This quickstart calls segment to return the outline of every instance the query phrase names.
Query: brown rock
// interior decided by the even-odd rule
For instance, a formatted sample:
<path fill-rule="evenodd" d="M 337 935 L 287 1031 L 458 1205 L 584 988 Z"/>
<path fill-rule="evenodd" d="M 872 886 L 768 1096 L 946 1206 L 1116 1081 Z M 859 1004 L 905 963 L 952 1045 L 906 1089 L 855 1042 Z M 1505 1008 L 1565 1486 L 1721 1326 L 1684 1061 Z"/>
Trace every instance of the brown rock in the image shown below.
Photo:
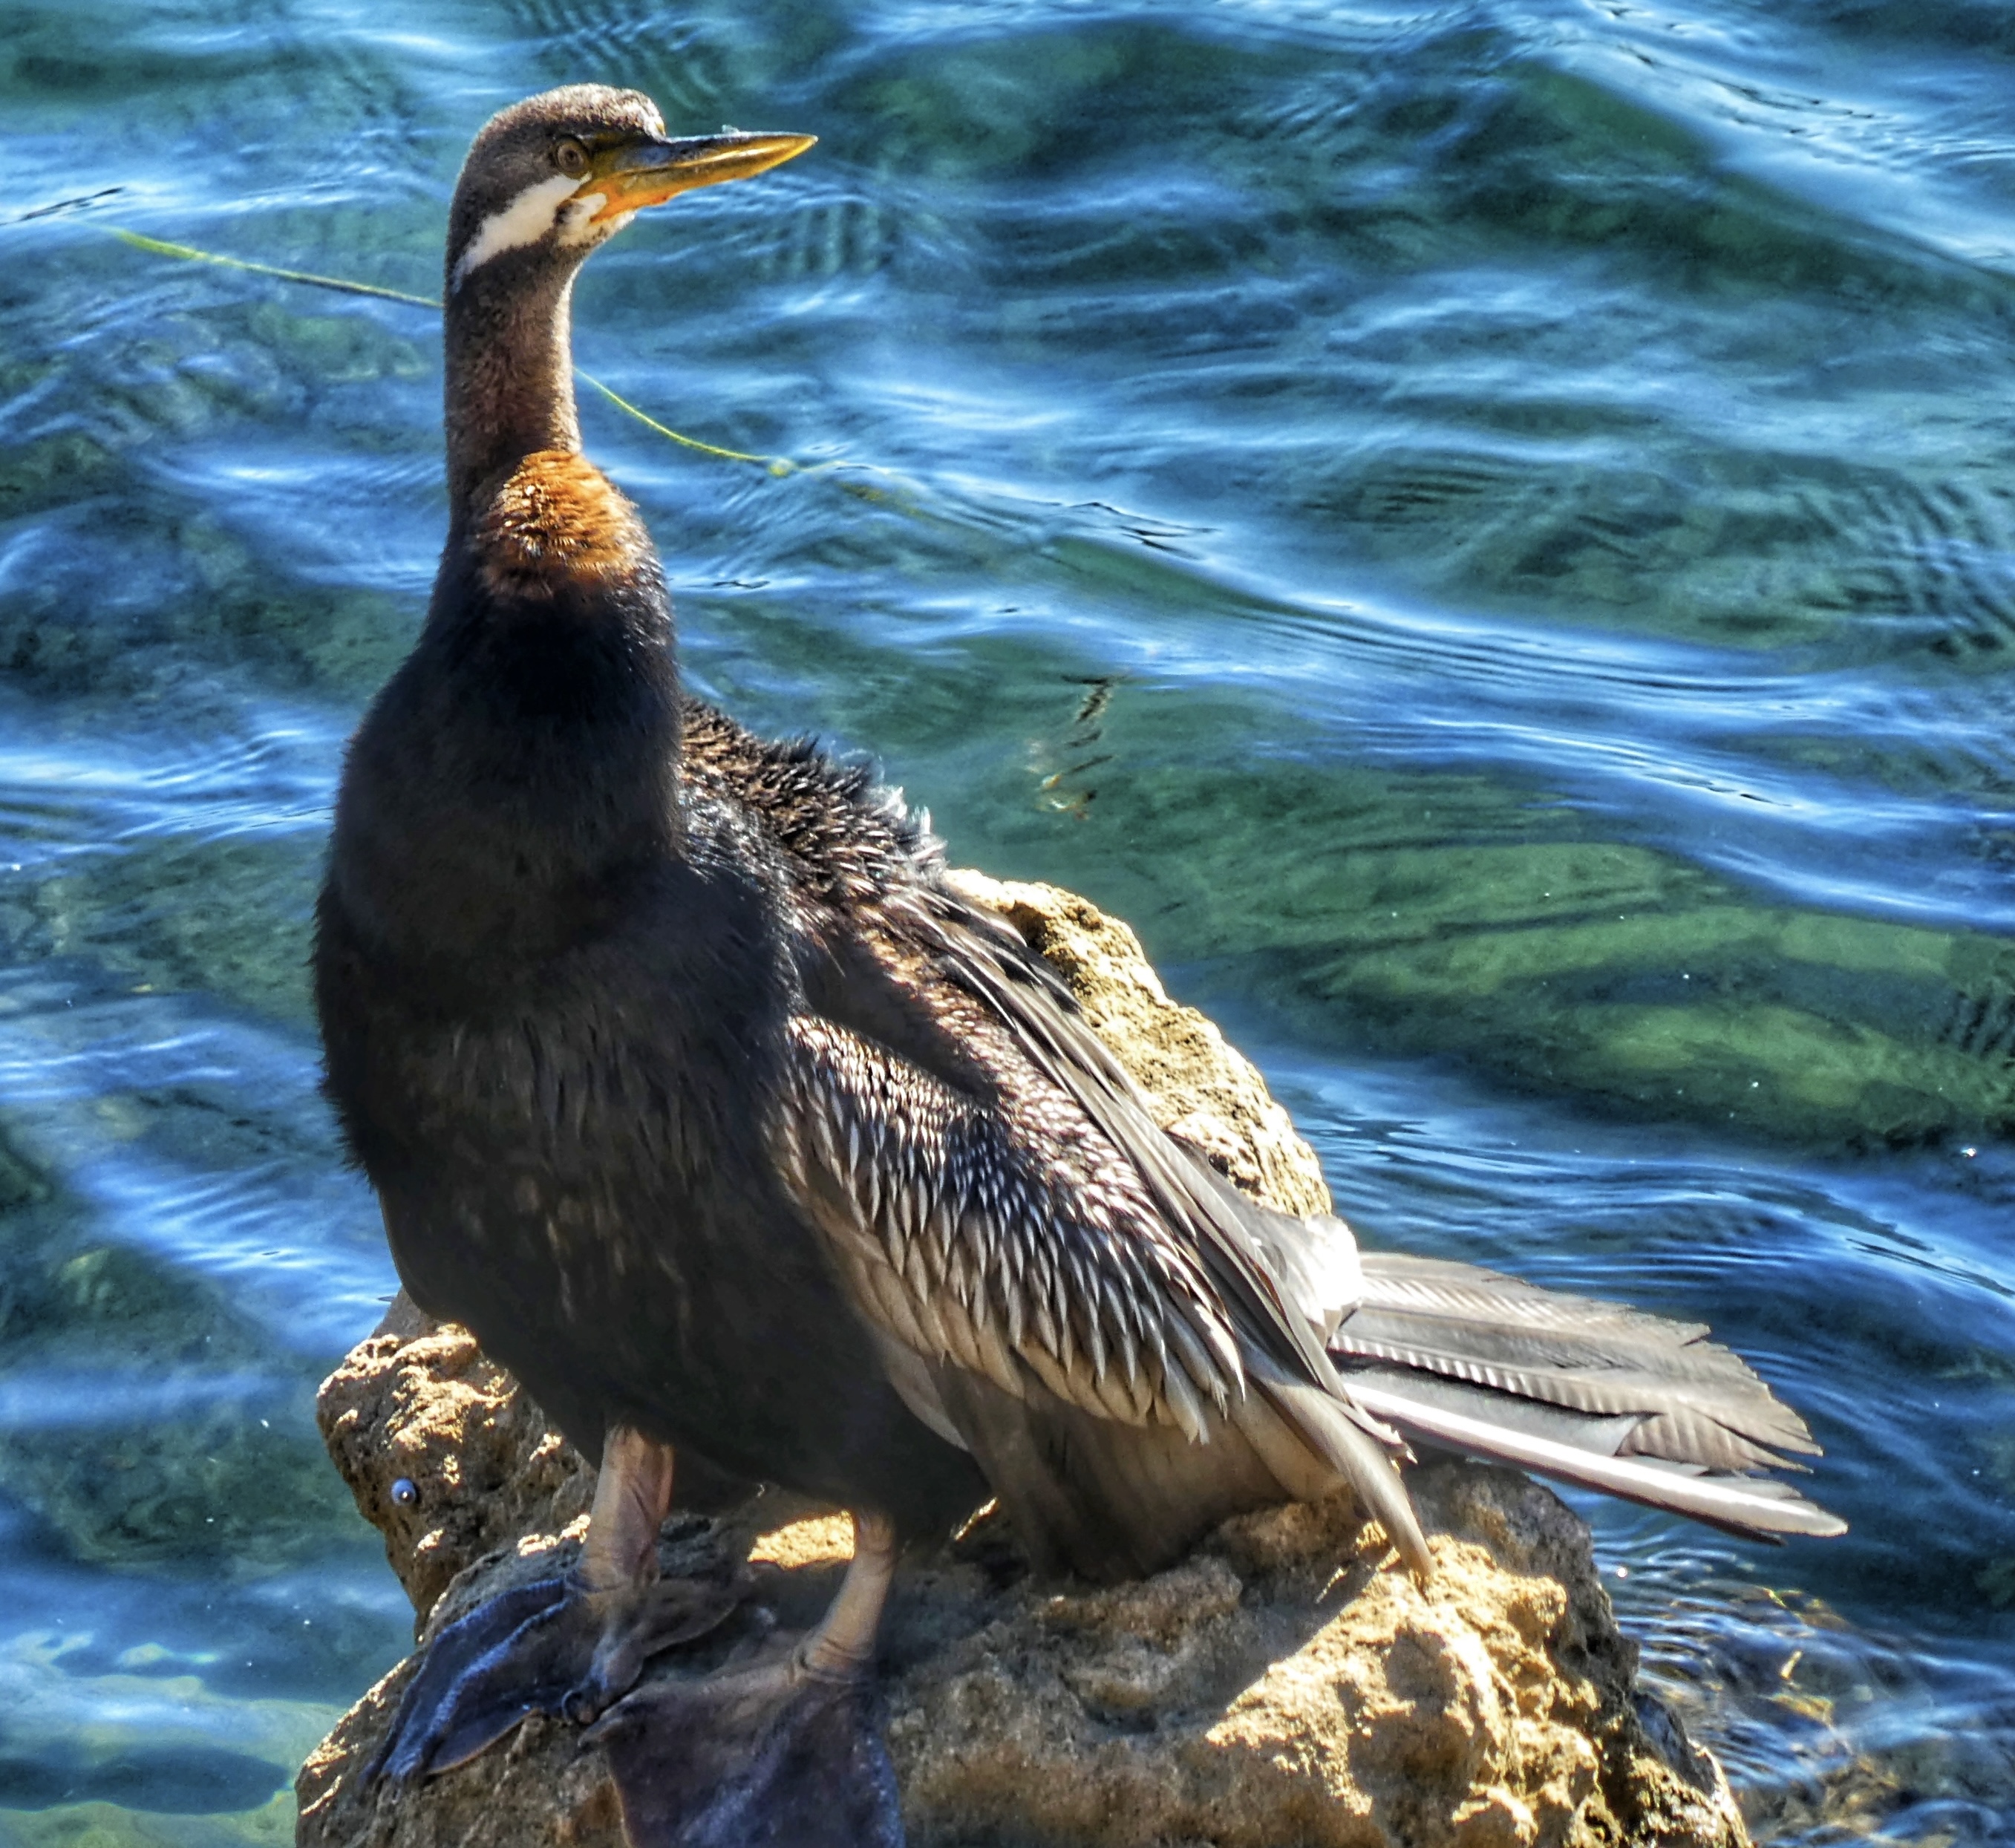
<path fill-rule="evenodd" d="M 467 1331 L 449 1325 L 404 1340 L 397 1333 L 375 1335 L 355 1347 L 319 1390 L 317 1419 L 332 1458 L 355 1496 L 360 1512 L 384 1535 L 389 1562 L 416 1609 L 416 1631 L 456 1574 L 479 1557 L 514 1544 L 523 1534 L 562 1528 L 588 1510 L 594 1472 L 505 1370 L 485 1359 Z M 394 1486 L 411 1483 L 412 1499 L 394 1498 Z"/>
<path fill-rule="evenodd" d="M 1550 1493 L 1511 1472 L 1444 1462 L 1410 1476 L 1439 1569 L 1421 1589 L 1346 1497 L 1230 1522 L 1186 1562 L 1145 1582 L 1079 1595 L 1018 1579 L 1011 1537 L 985 1515 L 946 1553 L 904 1571 L 885 1633 L 889 1741 L 914 1848 L 1043 1843 L 1048 1848 L 1579 1848 L 1599 1843 L 1742 1844 L 1747 1840 L 1719 1770 L 1662 1707 L 1635 1692 L 1636 1648 L 1618 1631 L 1583 1525 Z M 563 1569 L 576 1549 L 593 1484 L 589 1469 L 466 1334 L 395 1309 L 383 1332 L 361 1344 L 325 1386 L 318 1411 L 331 1452 L 429 1630 L 512 1583 Z M 1200 1016 L 1169 1001 L 1126 928 L 1069 893 L 959 875 L 961 888 L 998 906 L 1061 972 L 1168 1124 L 1255 1194 L 1298 1212 L 1328 1206 L 1317 1164 L 1255 1073 Z M 512 1848 L 540 1842 L 617 1848 L 622 1829 L 605 1765 L 569 1725 L 535 1718 L 503 1746 L 403 1797 L 361 1792 L 355 1771 L 379 1742 L 411 1660 L 369 1692 L 304 1765 L 297 1783 L 301 1848 Z M 716 1570 L 723 1557 L 753 1557 L 764 1601 L 787 1625 L 813 1622 L 835 1587 L 849 1548 L 846 1523 L 770 1490 L 712 1522 L 675 1516 L 660 1544 L 667 1573 Z"/>
<path fill-rule="evenodd" d="M 1712 1762 L 1687 1750 L 1676 1769 L 1653 1746 L 1632 1699 L 1636 1651 L 1618 1632 L 1595 1575 L 1586 1530 L 1552 1494 L 1510 1472 L 1447 1462 L 1415 1473 L 1414 1491 L 1434 1534 L 1437 1578 L 1424 1591 L 1395 1565 L 1377 1528 L 1360 1523 L 1347 1497 L 1234 1520 L 1186 1562 L 1140 1584 L 1062 1598 L 1029 1587 L 996 1601 L 983 1627 L 898 1673 L 889 1733 L 913 1841 L 921 1845 L 998 1839 L 1146 1848 L 1152 1843 L 1205 1842 L 1230 1848 L 1504 1843 L 1740 1843 L 1746 1839 Z M 905 1623 L 897 1620 L 890 1645 L 900 1665 Z"/>

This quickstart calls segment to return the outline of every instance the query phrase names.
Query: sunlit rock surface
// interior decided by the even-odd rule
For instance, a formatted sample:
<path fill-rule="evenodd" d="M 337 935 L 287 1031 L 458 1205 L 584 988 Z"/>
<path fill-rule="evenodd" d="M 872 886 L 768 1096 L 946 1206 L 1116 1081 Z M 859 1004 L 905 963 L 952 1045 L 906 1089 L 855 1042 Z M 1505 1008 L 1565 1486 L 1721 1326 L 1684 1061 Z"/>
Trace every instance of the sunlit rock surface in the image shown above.
<path fill-rule="evenodd" d="M 1440 1569 L 1423 1591 L 1345 1498 L 1232 1521 L 1176 1568 L 1135 1585 L 1072 1594 L 1029 1582 L 1002 1523 L 983 1516 L 946 1551 L 903 1573 L 884 1637 L 888 1735 L 916 1848 L 1214 1843 L 1229 1848 L 1622 1843 L 1739 1844 L 1747 1840 L 1719 1768 L 1635 1683 L 1636 1649 L 1618 1630 L 1582 1524 L 1550 1493 L 1510 1472 L 1442 1462 L 1411 1476 Z M 332 1453 L 429 1631 L 508 1584 L 563 1568 L 578 1545 L 592 1482 L 587 1466 L 465 1334 L 397 1309 L 324 1386 L 319 1413 Z M 1199 1014 L 1169 1001 L 1129 929 L 1068 893 L 957 875 L 965 890 L 997 905 L 1061 971 L 1169 1126 L 1257 1196 L 1300 1212 L 1327 1206 L 1318 1166 L 1255 1073 Z M 411 1666 L 409 1661 L 370 1692 L 304 1766 L 298 1785 L 301 1848 L 448 1848 L 448 1844 L 619 1843 L 620 1821 L 605 1764 L 569 1725 L 534 1718 L 503 1747 L 400 1799 L 357 1787 Z M 752 1551 L 762 1603 L 790 1626 L 813 1621 L 836 1585 L 848 1549 L 845 1522 L 770 1491 L 708 1520 L 687 1512 L 668 1522 L 659 1551 L 667 1572 L 705 1572 Z"/>

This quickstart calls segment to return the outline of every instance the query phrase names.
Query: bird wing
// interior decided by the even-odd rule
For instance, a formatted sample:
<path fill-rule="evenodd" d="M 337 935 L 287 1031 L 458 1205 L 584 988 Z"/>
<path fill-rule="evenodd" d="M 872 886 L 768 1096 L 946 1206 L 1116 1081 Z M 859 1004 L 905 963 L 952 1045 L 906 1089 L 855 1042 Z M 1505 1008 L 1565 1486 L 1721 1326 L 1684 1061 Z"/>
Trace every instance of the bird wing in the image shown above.
<path fill-rule="evenodd" d="M 1032 1378 L 1072 1408 L 1124 1424 L 1175 1423 L 1196 1440 L 1234 1429 L 1288 1494 L 1322 1493 L 1324 1470 L 1350 1483 L 1419 1571 L 1426 1549 L 1390 1460 L 1408 1436 L 1516 1463 L 1758 1537 L 1837 1532 L 1840 1523 L 1783 1485 L 1753 1475 L 1816 1450 L 1801 1421 L 1707 1331 L 1435 1260 L 1357 1253 L 1347 1227 L 1324 1215 L 1298 1221 L 1255 1206 L 1157 1126 L 1137 1084 L 1090 1029 L 1069 989 L 1004 919 L 928 878 L 888 884 L 874 895 L 875 929 L 844 931 L 856 962 L 793 1026 L 792 1146 L 799 1185 L 870 1320 L 928 1363 L 946 1360 L 1025 1399 Z M 1062 1447 L 1088 1454 L 1107 1441 L 1087 1428 Z"/>
<path fill-rule="evenodd" d="M 1355 1244 L 1342 1222 L 1325 1218 L 1317 1228 L 1255 1205 L 1159 1127 L 1137 1085 L 1089 1025 L 1064 982 L 1002 917 L 932 881 L 913 881 L 878 894 L 878 929 L 853 940 L 873 966 L 822 991 L 797 1045 L 835 1083 L 842 1064 L 856 1076 L 892 1052 L 982 1107 L 960 1113 L 961 1153 L 973 1167 L 943 1164 L 939 1185 L 969 1189 L 960 1210 L 983 1224 L 1004 1251 L 1058 1244 L 1074 1257 L 1054 1282 L 1063 1292 L 1081 1282 L 1099 1303 L 1114 1292 L 1176 1290 L 1187 1322 L 1221 1355 L 1210 1377 L 1194 1379 L 1217 1403 L 1241 1390 L 1248 1365 L 1349 1404 L 1324 1343 L 1347 1302 L 1335 1300 L 1340 1278 L 1352 1272 Z M 891 1014 L 925 1017 L 957 1057 L 934 1061 L 931 1036 L 911 1034 Z M 834 1028 L 847 1027 L 867 1043 L 839 1058 Z M 1394 1434 L 1353 1408 L 1356 1422 L 1396 1450 Z M 1109 1215 L 1112 1226 L 1087 1234 L 1077 1222 L 1084 1215 Z M 1110 1250 L 1112 1263 L 1087 1267 L 1082 1253 Z M 841 1080 L 832 1098 L 866 1103 Z M 880 1122 L 870 1108 L 864 1132 Z M 914 1152 L 927 1169 L 932 1152 Z"/>
<path fill-rule="evenodd" d="M 1004 918 L 939 886 L 909 889 L 888 908 L 909 939 L 928 946 L 934 966 L 981 1003 L 1022 1065 L 1065 1098 L 1129 1164 L 1166 1233 L 1195 1257 L 1242 1337 L 1288 1379 L 1338 1393 L 1323 1338 L 1345 1304 L 1334 1301 L 1334 1268 L 1316 1261 L 1334 1239 L 1346 1256 L 1356 1250 L 1347 1227 L 1324 1216 L 1320 1230 L 1253 1203 L 1158 1125 L 1138 1085 L 1087 1023 L 1067 986 Z"/>
<path fill-rule="evenodd" d="M 1005 1113 L 849 1027 L 816 1015 L 799 1015 L 789 1026 L 786 1080 L 774 1131 L 787 1185 L 828 1242 L 857 1307 L 888 1334 L 929 1361 L 951 1361 L 1025 1400 L 1035 1382 L 1077 1408 L 1128 1423 L 1172 1422 L 1201 1440 L 1208 1404 L 1221 1413 L 1245 1383 L 1234 1330 L 1194 1254 L 1166 1233 L 1132 1169 L 1058 1097 L 1030 1084 Z"/>
<path fill-rule="evenodd" d="M 1251 1204 L 1155 1125 L 1135 1084 L 1083 1022 L 1075 1000 L 1008 924 L 940 888 L 921 883 L 881 896 L 872 972 L 814 986 L 821 1001 L 794 1019 L 778 1133 L 779 1168 L 834 1253 L 857 1303 L 875 1325 L 928 1362 L 946 1360 L 1026 1400 L 1051 1396 L 1105 1421 L 1176 1426 L 1195 1444 L 1245 1446 L 1290 1498 L 1309 1499 L 1347 1481 L 1424 1576 L 1428 1553 L 1392 1461 L 1404 1441 L 1351 1397 L 1322 1344 L 1348 1265 L 1326 1260 L 1325 1242 L 1349 1235 L 1338 1221 L 1312 1228 Z M 944 1048 L 934 1061 L 930 1034 L 908 1030 L 927 1014 Z"/>

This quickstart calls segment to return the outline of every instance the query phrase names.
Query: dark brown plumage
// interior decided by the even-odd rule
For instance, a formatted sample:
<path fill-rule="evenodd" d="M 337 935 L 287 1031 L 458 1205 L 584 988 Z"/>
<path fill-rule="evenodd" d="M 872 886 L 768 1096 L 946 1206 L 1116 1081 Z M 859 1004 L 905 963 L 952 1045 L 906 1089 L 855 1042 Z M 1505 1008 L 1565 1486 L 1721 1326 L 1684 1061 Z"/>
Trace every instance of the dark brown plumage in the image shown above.
<path fill-rule="evenodd" d="M 537 1620 L 541 1675 L 584 1713 L 620 1696 L 650 1648 L 693 1631 L 694 1611 L 652 1589 L 652 1544 L 678 1449 L 855 1509 L 860 1545 L 836 1609 L 763 1696 L 859 1671 L 900 1536 L 942 1533 L 991 1489 L 1039 1565 L 1104 1577 L 1154 1568 L 1237 1509 L 1350 1485 L 1418 1573 L 1431 1563 L 1395 1464 L 1409 1431 L 1758 1533 L 1837 1531 L 1837 1522 L 1752 1471 L 1812 1447 L 1801 1423 L 1701 1331 L 1547 1293 L 1464 1267 L 1359 1256 L 1340 1221 L 1295 1221 L 1253 1206 L 1162 1132 L 1054 976 L 1000 920 L 945 884 L 936 844 L 872 779 L 801 744 L 764 744 L 678 689 L 663 573 L 635 511 L 580 455 L 567 351 L 569 289 L 580 261 L 638 204 L 788 158 L 804 138 L 735 136 L 670 143 L 646 99 L 585 87 L 532 99 L 493 120 L 471 150 L 450 220 L 447 326 L 449 534 L 425 630 L 352 745 L 318 918 L 316 976 L 332 1098 L 379 1196 L 400 1275 L 424 1308 L 466 1323 L 604 1467 L 583 1583 Z M 476 1749 L 525 1707 L 507 1672 L 530 1646 L 508 1612 L 472 1622 L 463 1676 L 434 1668 L 387 1760 L 402 1774 Z"/>

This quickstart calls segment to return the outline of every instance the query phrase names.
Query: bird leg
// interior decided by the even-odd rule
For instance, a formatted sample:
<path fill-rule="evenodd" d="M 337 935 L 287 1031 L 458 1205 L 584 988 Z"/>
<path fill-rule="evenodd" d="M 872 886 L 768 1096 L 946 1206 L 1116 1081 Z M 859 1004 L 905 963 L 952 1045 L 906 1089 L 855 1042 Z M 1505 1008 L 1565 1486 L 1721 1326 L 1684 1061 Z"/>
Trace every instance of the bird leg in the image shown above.
<path fill-rule="evenodd" d="M 365 1776 L 401 1782 L 444 1772 L 472 1759 L 533 1713 L 560 1713 L 579 1723 L 593 1720 L 634 1686 L 651 1655 L 713 1631 L 740 1603 L 743 1588 L 735 1582 L 660 1579 L 656 1559 L 656 1533 L 670 1503 L 673 1451 L 630 1429 L 608 1432 L 587 1533 L 576 1571 L 501 1592 L 443 1629 L 429 1643 Z"/>
<path fill-rule="evenodd" d="M 656 1554 L 656 1537 L 672 1501 L 674 1452 L 630 1429 L 618 1426 L 607 1434 L 587 1533 L 573 1580 L 597 1633 L 594 1652 L 583 1679 L 568 1692 L 563 1706 L 567 1717 L 583 1724 L 592 1720 L 634 1685 L 648 1655 L 680 1638 L 656 1641 L 663 1599 Z"/>
<path fill-rule="evenodd" d="M 830 1683 L 864 1679 L 871 1668 L 881 1618 L 895 1571 L 898 1547 L 894 1525 L 885 1516 L 871 1513 L 853 1514 L 854 1550 L 840 1589 L 819 1625 L 806 1635 L 794 1652 L 794 1661 L 805 1676 Z"/>
<path fill-rule="evenodd" d="M 898 1553 L 893 1525 L 877 1514 L 854 1514 L 855 1552 L 839 1591 L 818 1627 L 797 1640 L 778 1639 L 759 1656 L 697 1680 L 656 1679 L 619 1702 L 587 1737 L 606 1749 L 631 1848 L 741 1848 L 757 1842 L 790 1843 L 796 1848 L 902 1848 L 903 1835 L 893 1773 L 877 1723 L 871 1677 L 875 1639 Z"/>

